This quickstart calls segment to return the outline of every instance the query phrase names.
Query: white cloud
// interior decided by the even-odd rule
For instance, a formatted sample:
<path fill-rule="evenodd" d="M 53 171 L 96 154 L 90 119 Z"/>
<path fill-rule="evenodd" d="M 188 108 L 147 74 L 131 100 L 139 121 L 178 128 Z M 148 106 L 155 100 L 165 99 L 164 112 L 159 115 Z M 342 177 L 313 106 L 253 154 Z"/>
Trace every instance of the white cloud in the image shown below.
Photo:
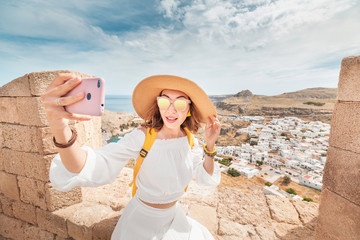
<path fill-rule="evenodd" d="M 244 89 L 249 89 L 257 94 L 277 94 L 309 87 L 336 87 L 341 58 L 359 53 L 360 25 L 359 13 L 360 5 L 352 1 L 266 1 L 214 1 L 189 1 L 187 5 L 180 1 L 159 1 L 158 10 L 171 23 L 145 27 L 133 31 L 121 33 L 109 33 L 91 23 L 90 19 L 83 14 L 78 14 L 71 7 L 78 8 L 82 6 L 70 5 L 66 7 L 59 0 L 57 8 L 48 8 L 48 5 L 19 3 L 6 14 L 1 16 L 0 29 L 8 34 L 40 38 L 60 39 L 61 41 L 49 42 L 33 45 L 21 44 L 0 39 L 0 54 L 5 55 L 0 61 L 1 80 L 14 78 L 33 71 L 60 69 L 71 69 L 104 77 L 108 83 L 107 93 L 130 94 L 139 80 L 153 74 L 177 74 L 194 80 L 210 94 L 235 93 Z M 84 12 L 94 7 L 84 1 Z"/>
<path fill-rule="evenodd" d="M 175 18 L 178 13 L 177 12 L 178 6 L 180 2 L 177 0 L 161 0 L 159 6 L 160 11 L 165 13 L 164 15 L 169 18 Z"/>

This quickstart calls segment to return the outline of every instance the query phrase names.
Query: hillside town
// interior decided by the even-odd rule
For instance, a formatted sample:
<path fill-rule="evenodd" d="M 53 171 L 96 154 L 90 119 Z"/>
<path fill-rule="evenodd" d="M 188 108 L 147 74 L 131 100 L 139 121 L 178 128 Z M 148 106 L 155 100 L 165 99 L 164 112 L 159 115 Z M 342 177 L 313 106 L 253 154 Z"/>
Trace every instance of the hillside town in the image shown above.
<path fill-rule="evenodd" d="M 321 190 L 322 186 L 322 177 L 327 154 L 330 125 L 319 121 L 313 122 L 307 122 L 295 117 L 288 117 L 273 119 L 267 122 L 260 116 L 229 116 L 228 120 L 238 120 L 247 121 L 251 123 L 248 127 L 237 130 L 237 134 L 247 134 L 248 137 L 245 144 L 238 146 L 217 146 L 218 155 L 215 159 L 220 163 L 220 167 L 226 172 L 230 169 L 234 169 L 249 178 L 265 173 L 265 180 L 271 183 L 275 182 L 277 179 L 286 175 L 290 177 L 292 181 L 316 189 Z M 289 197 L 288 194 L 281 190 L 277 186 L 273 185 L 264 187 L 264 193 L 285 196 Z M 223 159 L 231 159 L 230 164 L 222 165 Z"/>

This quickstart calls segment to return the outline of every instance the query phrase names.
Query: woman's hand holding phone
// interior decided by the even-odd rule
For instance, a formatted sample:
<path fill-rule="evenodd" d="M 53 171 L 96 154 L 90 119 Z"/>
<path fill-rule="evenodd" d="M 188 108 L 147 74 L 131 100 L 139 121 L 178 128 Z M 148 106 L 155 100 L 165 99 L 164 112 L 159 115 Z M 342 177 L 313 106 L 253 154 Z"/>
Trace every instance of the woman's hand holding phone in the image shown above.
<path fill-rule="evenodd" d="M 91 119 L 91 116 L 67 112 L 64 108 L 71 105 L 80 103 L 85 97 L 85 93 L 80 91 L 75 94 L 68 94 L 83 83 L 85 80 L 71 74 L 60 74 L 55 78 L 47 88 L 45 93 L 41 95 L 41 96 L 51 131 L 57 144 L 61 145 L 65 145 L 69 144 L 70 139 L 73 139 L 74 133 L 68 125 L 69 123 L 69 119 L 73 120 L 86 121 Z M 83 167 L 86 161 L 86 153 L 75 140 L 69 147 L 58 149 L 62 161 L 67 170 L 74 173 L 79 173 Z"/>
<path fill-rule="evenodd" d="M 85 93 L 81 92 L 74 95 L 68 96 L 63 96 L 65 95 L 76 87 L 82 82 L 82 78 L 69 74 L 59 74 L 51 83 L 47 88 L 45 93 L 41 95 L 46 114 L 49 124 L 52 129 L 62 130 L 68 125 L 69 119 L 73 120 L 86 121 L 91 119 L 91 116 L 67 112 L 64 107 L 78 102 L 85 98 Z"/>

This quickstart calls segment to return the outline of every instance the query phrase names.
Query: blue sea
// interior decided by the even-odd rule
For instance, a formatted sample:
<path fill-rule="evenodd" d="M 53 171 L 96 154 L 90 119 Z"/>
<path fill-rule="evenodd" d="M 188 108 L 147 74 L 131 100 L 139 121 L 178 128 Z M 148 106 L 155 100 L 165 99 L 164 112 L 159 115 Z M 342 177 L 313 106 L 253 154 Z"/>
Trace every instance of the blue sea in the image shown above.
<path fill-rule="evenodd" d="M 110 111 L 117 112 L 122 112 L 135 113 L 135 110 L 133 109 L 132 102 L 132 96 L 130 95 L 106 95 L 105 98 L 105 109 Z M 210 100 L 214 103 L 214 102 L 222 100 L 222 98 L 217 97 L 209 96 Z"/>
<path fill-rule="evenodd" d="M 133 109 L 132 102 L 132 96 L 130 95 L 106 95 L 105 98 L 105 109 L 110 111 L 117 112 L 122 112 L 135 113 L 135 110 Z"/>

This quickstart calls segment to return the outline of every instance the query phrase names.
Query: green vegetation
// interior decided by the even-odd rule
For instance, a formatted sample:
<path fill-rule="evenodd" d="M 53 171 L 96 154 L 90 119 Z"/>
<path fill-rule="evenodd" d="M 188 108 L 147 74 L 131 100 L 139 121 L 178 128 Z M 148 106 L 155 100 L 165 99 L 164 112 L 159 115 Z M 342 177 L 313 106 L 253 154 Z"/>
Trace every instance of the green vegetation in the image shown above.
<path fill-rule="evenodd" d="M 294 189 L 290 188 L 286 189 L 286 192 L 290 194 L 297 195 L 297 194 Z"/>
<path fill-rule="evenodd" d="M 283 179 L 282 183 L 286 185 L 287 185 L 291 182 L 291 178 L 289 176 L 285 175 L 285 177 Z"/>
<path fill-rule="evenodd" d="M 256 163 L 260 166 L 263 165 L 263 161 L 258 161 L 257 159 Z"/>
<path fill-rule="evenodd" d="M 131 127 L 135 128 L 139 126 L 139 124 L 134 122 L 130 122 L 132 123 L 121 124 L 120 126 L 120 130 L 123 131 L 125 129 L 129 129 L 129 127 Z"/>
<path fill-rule="evenodd" d="M 139 126 L 139 124 L 134 122 L 131 122 L 130 126 L 132 127 L 136 127 L 135 128 Z"/>
<path fill-rule="evenodd" d="M 267 186 L 271 186 L 273 184 L 269 182 L 266 182 L 265 185 Z"/>
<path fill-rule="evenodd" d="M 233 177 L 235 177 L 240 176 L 240 172 L 235 169 L 231 168 L 226 172 Z"/>
<path fill-rule="evenodd" d="M 303 198 L 303 201 L 312 202 L 314 201 L 310 198 Z"/>
<path fill-rule="evenodd" d="M 220 163 L 226 166 L 230 166 L 231 165 L 231 161 L 233 160 L 230 156 L 229 158 L 225 158 L 221 160 L 217 161 Z"/>
<path fill-rule="evenodd" d="M 251 146 L 258 145 L 258 141 L 251 141 L 250 144 Z"/>
<path fill-rule="evenodd" d="M 317 102 L 307 101 L 309 102 L 305 102 L 302 104 L 312 105 L 317 106 L 321 106 L 325 105 L 325 103 Z"/>

